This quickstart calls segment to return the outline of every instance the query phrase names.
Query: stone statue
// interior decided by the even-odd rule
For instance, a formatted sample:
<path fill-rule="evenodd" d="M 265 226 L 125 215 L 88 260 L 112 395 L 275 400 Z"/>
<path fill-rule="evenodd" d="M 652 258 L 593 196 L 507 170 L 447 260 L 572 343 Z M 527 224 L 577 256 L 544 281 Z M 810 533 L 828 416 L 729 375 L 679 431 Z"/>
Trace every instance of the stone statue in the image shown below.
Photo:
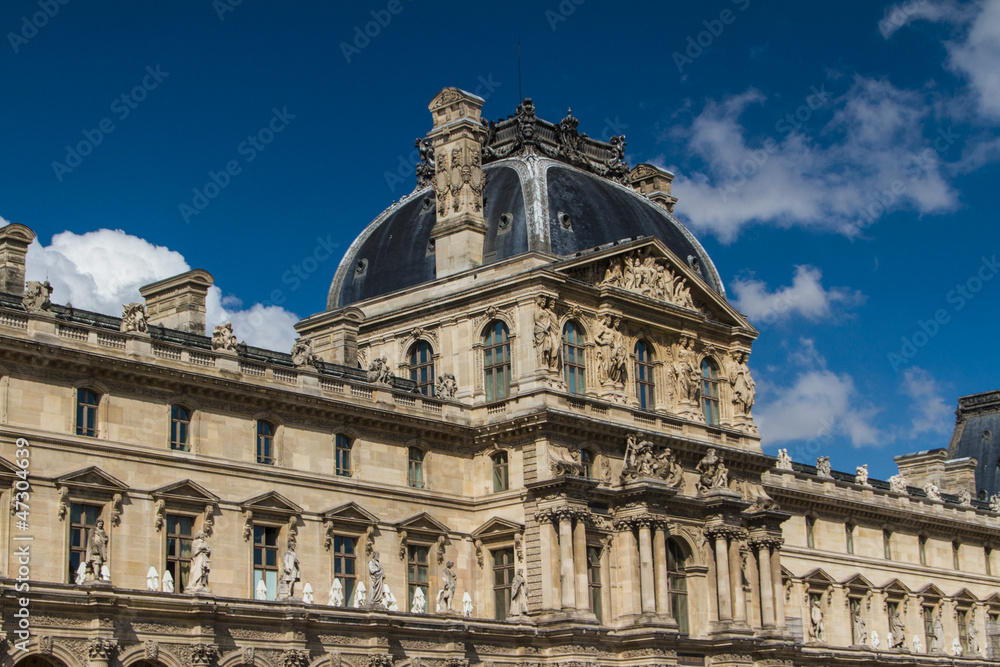
<path fill-rule="evenodd" d="M 413 613 L 421 614 L 426 613 L 426 599 L 424 594 L 422 588 L 418 587 L 414 593 L 412 608 Z"/>
<path fill-rule="evenodd" d="M 147 585 L 147 590 L 154 591 L 159 591 L 160 583 L 159 575 L 155 567 L 151 566 L 148 571 L 146 579 Z"/>
<path fill-rule="evenodd" d="M 880 638 L 878 632 L 875 630 L 873 630 L 870 637 L 871 647 L 877 651 L 880 647 Z"/>
<path fill-rule="evenodd" d="M 755 401 L 755 383 L 747 366 L 748 354 L 738 350 L 733 355 L 734 362 L 730 366 L 729 379 L 733 392 L 733 403 L 738 414 L 750 415 L 752 407 Z"/>
<path fill-rule="evenodd" d="M 309 365 L 315 365 L 319 358 L 313 353 L 312 348 L 311 340 L 299 338 L 294 343 L 290 353 L 293 364 L 297 367 L 301 367 Z"/>
<path fill-rule="evenodd" d="M 303 602 L 306 604 L 314 604 L 314 592 L 311 584 L 308 582 L 304 584 L 303 591 Z"/>
<path fill-rule="evenodd" d="M 868 465 L 864 464 L 856 467 L 856 471 L 855 484 L 865 487 L 872 487 L 868 480 L 869 474 L 868 469 Z"/>
<path fill-rule="evenodd" d="M 678 345 L 675 356 L 674 374 L 676 379 L 677 397 L 691 405 L 697 405 L 700 398 L 701 388 L 701 377 L 694 348 L 694 339 L 687 336 L 681 336 Z"/>
<path fill-rule="evenodd" d="M 978 637 L 978 631 L 975 619 L 976 617 L 974 609 L 968 616 L 967 633 L 968 655 L 976 655 L 980 653 L 980 649 Z"/>
<path fill-rule="evenodd" d="M 199 531 L 191 545 L 191 551 L 190 574 L 187 586 L 184 592 L 189 593 L 208 590 L 208 583 L 210 568 L 211 549 L 208 545 L 204 531 Z"/>
<path fill-rule="evenodd" d="M 439 592 L 437 598 L 437 613 L 447 613 L 451 611 L 452 601 L 454 595 L 456 582 L 456 575 L 452 569 L 454 565 L 453 561 L 448 561 L 445 566 L 443 573 L 442 589 Z"/>
<path fill-rule="evenodd" d="M 959 501 L 960 505 L 967 506 L 971 506 L 972 496 L 972 492 L 968 489 L 963 489 L 958 493 Z"/>
<path fill-rule="evenodd" d="M 810 623 L 811 637 L 814 642 L 825 642 L 825 621 L 820 599 L 818 597 L 812 599 L 810 607 Z"/>
<path fill-rule="evenodd" d="M 473 610 L 473 604 L 472 599 L 468 591 L 463 594 L 462 603 L 462 610 L 463 616 L 467 618 L 472 616 Z"/>
<path fill-rule="evenodd" d="M 435 396 L 443 398 L 454 398 L 457 392 L 458 387 L 455 375 L 450 373 L 445 373 L 438 376 L 435 386 Z"/>
<path fill-rule="evenodd" d="M 924 486 L 924 490 L 926 494 L 928 499 L 932 500 L 936 500 L 940 501 L 941 499 L 940 489 L 936 483 L 930 482 Z"/>
<path fill-rule="evenodd" d="M 108 536 L 104 529 L 104 523 L 103 519 L 97 519 L 94 527 L 90 532 L 88 539 L 86 554 L 86 560 L 89 570 L 87 581 L 102 579 L 102 567 L 107 560 L 107 556 Z"/>
<path fill-rule="evenodd" d="M 213 350 L 236 351 L 237 347 L 237 339 L 234 333 L 231 321 L 226 321 L 225 324 L 214 326 L 211 344 Z"/>
<path fill-rule="evenodd" d="M 384 588 L 383 604 L 388 611 L 399 611 L 397 601 L 387 583 Z"/>
<path fill-rule="evenodd" d="M 511 583 L 511 596 L 509 617 L 517 617 L 527 615 L 527 597 L 526 582 L 523 575 L 523 569 L 519 568 Z"/>
<path fill-rule="evenodd" d="M 555 476 L 581 476 L 583 473 L 583 467 L 579 459 L 579 452 L 572 452 L 567 448 L 551 444 L 547 447 L 549 456 L 551 473 Z"/>
<path fill-rule="evenodd" d="M 623 384 L 627 378 L 627 368 L 628 354 L 625 349 L 624 338 L 620 331 L 621 318 L 606 314 L 599 319 L 598 331 L 594 339 L 598 349 L 597 353 L 598 361 L 599 381 L 604 382 L 612 382 L 616 384 Z"/>
<path fill-rule="evenodd" d="M 255 588 L 255 600 L 267 600 L 267 587 L 263 579 L 259 579 L 257 584 Z"/>
<path fill-rule="evenodd" d="M 47 312 L 51 310 L 50 294 L 54 291 L 48 280 L 43 282 L 33 281 L 28 282 L 22 298 L 22 303 L 26 311 L 30 313 Z"/>
<path fill-rule="evenodd" d="M 373 605 L 383 604 L 384 586 L 384 571 L 380 561 L 380 553 L 376 551 L 373 555 L 368 564 L 369 572 L 370 588 L 369 603 Z"/>
<path fill-rule="evenodd" d="M 890 489 L 891 492 L 901 494 L 907 494 L 907 480 L 901 475 L 894 475 L 889 477 Z"/>
<path fill-rule="evenodd" d="M 787 449 L 778 449 L 778 455 L 775 467 L 778 470 L 792 470 L 792 460 L 787 451 Z"/>
<path fill-rule="evenodd" d="M 561 344 L 557 318 L 554 312 L 554 300 L 543 295 L 539 295 L 536 299 L 536 305 L 533 318 L 533 342 L 536 352 L 539 365 L 547 368 L 550 372 L 557 373 L 559 369 Z"/>
<path fill-rule="evenodd" d="M 328 598 L 328 605 L 336 607 L 340 607 L 344 606 L 345 599 L 344 597 L 343 586 L 339 578 L 335 578 L 329 591 Z"/>
<path fill-rule="evenodd" d="M 953 656 L 957 657 L 963 654 L 961 643 L 959 637 L 954 637 L 951 648 Z"/>
<path fill-rule="evenodd" d="M 374 359 L 369 366 L 367 373 L 367 378 L 368 382 L 384 384 L 391 384 L 391 381 L 394 376 L 389 366 L 387 357 L 383 357 Z"/>
<path fill-rule="evenodd" d="M 123 305 L 123 311 L 122 320 L 120 326 L 120 331 L 128 333 L 131 332 L 143 334 L 148 333 L 148 319 L 144 303 L 135 302 Z"/>
<path fill-rule="evenodd" d="M 626 450 L 622 476 L 622 482 L 628 482 L 640 477 L 656 477 L 657 460 L 653 453 L 653 443 L 647 440 L 639 441 L 637 434 L 628 434 L 626 441 Z"/>
<path fill-rule="evenodd" d="M 728 470 L 724 464 L 722 457 L 718 455 L 715 448 L 709 448 L 704 456 L 699 462 L 696 467 L 696 471 L 700 475 L 697 488 L 700 493 L 706 493 L 712 489 L 728 487 Z"/>
<path fill-rule="evenodd" d="M 944 652 L 944 633 L 942 619 L 942 615 L 940 611 L 938 611 L 934 618 L 932 625 L 933 632 L 929 638 L 930 645 L 927 650 L 930 652 Z"/>
<path fill-rule="evenodd" d="M 854 607 L 853 616 L 854 635 L 853 640 L 855 645 L 867 645 L 867 632 L 866 625 L 862 611 L 862 606 L 860 602 Z"/>
<path fill-rule="evenodd" d="M 665 481 L 668 487 L 673 488 L 679 488 L 683 483 L 683 467 L 677 460 L 670 448 L 664 447 L 661 451 L 656 460 L 656 474 Z"/>
<path fill-rule="evenodd" d="M 294 597 L 294 584 L 300 580 L 300 564 L 295 549 L 296 542 L 292 539 L 289 539 L 282 560 L 282 570 L 279 577 L 277 599 L 285 599 Z"/>
<path fill-rule="evenodd" d="M 162 592 L 173 593 L 175 590 L 175 586 L 172 574 L 169 570 L 165 570 L 163 574 L 162 583 Z"/>
<path fill-rule="evenodd" d="M 816 466 L 817 472 L 817 476 L 823 478 L 832 478 L 832 470 L 829 457 L 827 456 L 822 456 L 817 458 Z"/>
<path fill-rule="evenodd" d="M 353 607 L 358 608 L 363 607 L 367 605 L 367 593 L 364 582 L 359 582 L 355 591 Z"/>
<path fill-rule="evenodd" d="M 990 511 L 996 513 L 1000 513 L 1000 494 L 992 494 L 989 499 L 989 505 Z"/>
<path fill-rule="evenodd" d="M 898 606 L 890 606 L 888 622 L 889 624 L 889 637 L 887 643 L 890 649 L 902 648 L 905 641 L 905 628 L 900 611 Z"/>
<path fill-rule="evenodd" d="M 913 640 L 912 644 L 914 653 L 923 653 L 923 648 L 920 636 L 917 634 L 913 635 Z"/>

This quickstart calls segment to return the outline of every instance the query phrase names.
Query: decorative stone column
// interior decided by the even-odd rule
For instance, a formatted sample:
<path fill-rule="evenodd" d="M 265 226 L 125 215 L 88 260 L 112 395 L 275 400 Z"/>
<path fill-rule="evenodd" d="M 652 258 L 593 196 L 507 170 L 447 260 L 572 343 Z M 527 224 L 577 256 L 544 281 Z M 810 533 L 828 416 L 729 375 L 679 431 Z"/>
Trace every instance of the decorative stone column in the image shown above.
<path fill-rule="evenodd" d="M 780 548 L 783 543 L 783 539 L 775 536 L 772 540 L 771 563 L 771 577 L 773 589 L 773 596 L 775 612 L 775 622 L 777 630 L 782 631 L 786 627 L 785 604 L 785 595 L 780 558 Z"/>
<path fill-rule="evenodd" d="M 643 517 L 637 520 L 639 537 L 640 587 L 641 613 L 656 613 L 656 606 L 653 567 L 653 560 L 651 530 L 651 518 Z"/>
<path fill-rule="evenodd" d="M 577 609 L 590 610 L 589 581 L 589 574 L 587 564 L 586 531 L 586 513 L 578 510 L 575 514 L 575 524 L 573 532 L 573 555 L 575 568 Z"/>
<path fill-rule="evenodd" d="M 554 512 L 549 508 L 536 513 L 535 518 L 539 525 L 541 554 L 542 600 L 542 608 L 549 610 L 559 609 L 561 605 L 561 577 L 556 564 L 556 546 L 558 539 L 558 534 L 553 523 L 555 519 Z"/>
<path fill-rule="evenodd" d="M 561 589 L 561 601 L 563 609 L 576 609 L 575 569 L 573 555 L 572 510 L 557 510 L 559 530 Z"/>
<path fill-rule="evenodd" d="M 762 628 L 771 629 L 775 627 L 775 591 L 772 582 L 772 562 L 769 539 L 764 538 L 754 538 L 751 543 L 758 553 L 760 603 Z"/>
<path fill-rule="evenodd" d="M 108 667 L 109 663 L 118 647 L 117 641 L 112 639 L 102 638 L 95 638 L 89 640 L 87 644 L 88 660 L 89 667 Z"/>
<path fill-rule="evenodd" d="M 716 529 L 709 534 L 714 538 L 716 569 L 716 576 L 718 607 L 718 620 L 722 622 L 731 622 L 733 617 L 732 610 L 728 545 L 728 531 L 724 529 Z"/>
<path fill-rule="evenodd" d="M 741 552 L 741 541 L 745 534 L 741 531 L 730 536 L 729 549 L 730 571 L 730 581 L 733 605 L 733 622 L 745 625 L 746 619 L 746 602 L 743 581 L 743 572 Z"/>
<path fill-rule="evenodd" d="M 662 521 L 657 521 L 653 536 L 653 569 L 656 600 L 656 610 L 658 614 L 672 616 L 672 610 L 669 605 L 669 595 L 666 544 L 666 530 Z"/>
<path fill-rule="evenodd" d="M 639 552 L 633 529 L 633 520 L 629 518 L 615 519 L 614 528 L 618 531 L 616 541 L 619 554 L 621 559 L 622 575 L 622 584 L 626 594 L 622 596 L 622 615 L 627 616 L 637 615 L 640 611 L 637 601 L 642 596 L 634 594 L 640 587 Z"/>

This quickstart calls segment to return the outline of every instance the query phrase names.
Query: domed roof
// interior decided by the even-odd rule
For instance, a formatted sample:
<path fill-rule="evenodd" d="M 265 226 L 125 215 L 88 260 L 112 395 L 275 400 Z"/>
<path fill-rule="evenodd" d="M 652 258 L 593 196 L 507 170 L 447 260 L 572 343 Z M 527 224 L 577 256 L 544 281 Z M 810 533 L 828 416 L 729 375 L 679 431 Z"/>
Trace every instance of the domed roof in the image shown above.
<path fill-rule="evenodd" d="M 498 123 L 485 124 L 487 136 L 483 151 L 484 172 L 483 207 L 486 229 L 483 245 L 484 266 L 533 251 L 563 257 L 615 241 L 639 237 L 657 237 L 717 293 L 726 296 L 716 268 L 698 241 L 668 210 L 627 185 L 630 172 L 622 160 L 624 137 L 616 137 L 608 144 L 576 132 L 576 120 L 570 115 L 557 125 L 536 118 L 530 99 L 518 106 L 518 114 Z M 436 200 L 433 188 L 421 183 L 415 191 L 376 217 L 349 247 L 335 274 L 328 297 L 328 311 L 381 296 L 436 279 L 435 249 L 431 235 L 436 219 Z M 418 179 L 424 167 L 433 174 L 432 165 L 418 165 Z"/>

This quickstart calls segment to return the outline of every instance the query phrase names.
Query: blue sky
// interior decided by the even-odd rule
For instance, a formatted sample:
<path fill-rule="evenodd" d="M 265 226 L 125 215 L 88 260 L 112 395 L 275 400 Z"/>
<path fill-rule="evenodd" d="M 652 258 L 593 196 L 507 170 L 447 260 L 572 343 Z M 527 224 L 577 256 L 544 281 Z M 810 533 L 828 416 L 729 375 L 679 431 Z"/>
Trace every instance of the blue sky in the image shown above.
<path fill-rule="evenodd" d="M 569 106 L 591 136 L 627 135 L 629 163 L 653 162 L 676 171 L 677 212 L 713 256 L 733 301 L 762 330 L 750 361 L 759 385 L 756 413 L 769 453 L 786 446 L 797 461 L 827 453 L 842 471 L 867 462 L 877 478 L 893 474 L 892 455 L 947 445 L 957 396 L 998 388 L 1000 363 L 992 345 L 998 323 L 1000 239 L 994 209 L 1000 158 L 1000 5 L 943 0 L 823 3 L 736 1 L 619 3 L 578 0 L 539 2 L 456 2 L 286 3 L 210 0 L 102 5 L 70 0 L 12 0 L 0 6 L 0 80 L 6 93 L 0 112 L 0 217 L 35 229 L 40 242 L 29 258 L 29 277 L 51 279 L 55 301 L 120 315 L 120 303 L 137 299 L 136 286 L 197 266 L 216 277 L 210 317 L 233 320 L 241 339 L 287 350 L 295 320 L 324 309 L 329 282 L 344 249 L 372 218 L 412 188 L 413 141 L 431 127 L 427 103 L 444 86 L 458 86 L 484 97 L 487 118 L 511 115 L 518 101 L 517 42 L 521 42 L 523 95 L 533 97 L 541 117 L 558 121 Z"/>

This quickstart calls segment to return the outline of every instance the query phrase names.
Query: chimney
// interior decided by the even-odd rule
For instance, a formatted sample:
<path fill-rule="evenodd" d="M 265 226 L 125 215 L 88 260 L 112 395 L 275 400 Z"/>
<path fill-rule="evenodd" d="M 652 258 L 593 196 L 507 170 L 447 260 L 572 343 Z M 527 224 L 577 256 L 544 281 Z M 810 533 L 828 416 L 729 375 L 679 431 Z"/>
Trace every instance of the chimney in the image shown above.
<path fill-rule="evenodd" d="M 431 233 L 435 248 L 436 276 L 440 278 L 479 266 L 483 260 L 483 246 L 486 228 L 483 207 L 483 191 L 484 179 L 481 156 L 485 132 L 481 122 L 483 99 L 456 88 L 445 88 L 429 104 L 434 126 L 428 136 L 434 149 L 435 172 L 433 182 L 436 199 L 436 221 Z"/>
<path fill-rule="evenodd" d="M 327 362 L 355 368 L 358 366 L 357 343 L 359 328 L 365 318 L 364 312 L 354 306 L 321 314 L 299 321 L 294 327 L 302 338 L 310 340 L 313 352 L 322 360 Z"/>
<path fill-rule="evenodd" d="M 13 294 L 23 295 L 25 290 L 25 277 L 27 248 L 37 235 L 29 228 L 19 224 L 11 223 L 0 229 L 0 291 Z"/>
<path fill-rule="evenodd" d="M 213 276 L 200 268 L 141 287 L 139 290 L 146 303 L 148 322 L 168 328 L 201 335 L 206 335 L 206 297 L 208 289 L 214 282 Z"/>
<path fill-rule="evenodd" d="M 656 203 L 666 208 L 668 212 L 672 213 L 678 198 L 671 195 L 671 184 L 675 174 L 650 164 L 642 163 L 633 168 L 629 175 L 629 182 L 634 189 Z"/>

